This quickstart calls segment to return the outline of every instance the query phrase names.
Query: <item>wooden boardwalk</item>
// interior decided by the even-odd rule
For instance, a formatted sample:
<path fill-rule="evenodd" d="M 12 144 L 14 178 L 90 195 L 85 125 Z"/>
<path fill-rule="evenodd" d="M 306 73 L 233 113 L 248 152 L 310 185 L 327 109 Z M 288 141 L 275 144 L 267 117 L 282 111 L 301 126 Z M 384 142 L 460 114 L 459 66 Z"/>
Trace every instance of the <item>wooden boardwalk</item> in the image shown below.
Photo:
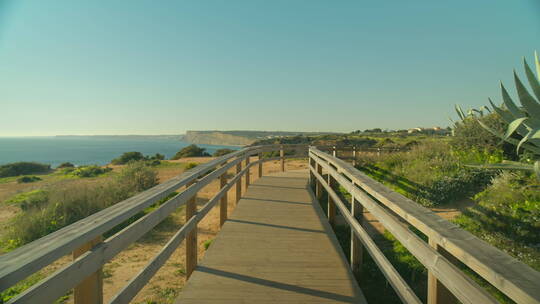
<path fill-rule="evenodd" d="M 176 303 L 367 303 L 352 274 L 335 236 L 329 225 L 321 208 L 316 204 L 307 188 L 308 170 L 285 172 L 262 177 L 252 184 L 231 215 L 184 287 Z"/>

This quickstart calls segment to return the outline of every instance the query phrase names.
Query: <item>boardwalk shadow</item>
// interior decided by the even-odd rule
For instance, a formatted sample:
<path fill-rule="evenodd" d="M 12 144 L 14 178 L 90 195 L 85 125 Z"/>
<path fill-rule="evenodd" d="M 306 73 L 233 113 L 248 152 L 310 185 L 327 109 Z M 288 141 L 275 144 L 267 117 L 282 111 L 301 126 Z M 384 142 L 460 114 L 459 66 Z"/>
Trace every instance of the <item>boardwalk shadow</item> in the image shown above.
<path fill-rule="evenodd" d="M 243 197 L 243 199 L 248 200 L 266 201 L 274 203 L 274 202 L 277 203 L 296 204 L 301 205 L 311 205 L 311 203 L 298 202 L 279 200 L 268 199 L 264 199 L 249 197 Z"/>
<path fill-rule="evenodd" d="M 318 230 L 301 228 L 288 226 L 279 225 L 264 223 L 241 220 L 229 219 L 226 221 L 233 222 L 247 224 L 253 225 L 257 225 L 270 227 L 284 229 L 294 230 L 308 232 L 317 233 L 321 233 L 325 234 L 326 232 L 323 230 Z"/>
<path fill-rule="evenodd" d="M 225 271 L 220 270 L 203 266 L 198 266 L 197 270 L 201 272 L 212 274 L 217 276 L 221 276 L 233 279 L 279 289 L 290 291 L 292 292 L 305 294 L 317 297 L 339 301 L 347 303 L 356 303 L 359 299 L 352 297 L 343 295 L 319 290 L 315 289 L 307 288 L 289 284 L 259 278 Z"/>

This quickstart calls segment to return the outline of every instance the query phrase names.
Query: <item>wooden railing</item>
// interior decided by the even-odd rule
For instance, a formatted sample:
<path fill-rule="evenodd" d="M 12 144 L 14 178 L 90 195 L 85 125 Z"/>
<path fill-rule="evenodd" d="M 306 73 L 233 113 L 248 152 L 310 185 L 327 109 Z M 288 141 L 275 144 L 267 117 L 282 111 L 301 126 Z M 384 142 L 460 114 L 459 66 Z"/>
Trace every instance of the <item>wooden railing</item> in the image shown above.
<path fill-rule="evenodd" d="M 417 296 L 395 269 L 365 230 L 362 218 L 362 207 L 368 211 L 412 254 L 428 269 L 428 304 L 456 303 L 456 299 L 463 303 L 478 304 L 499 302 L 468 276 L 457 264 L 463 264 L 517 303 L 540 303 L 540 273 L 438 216 L 430 210 L 421 206 L 366 176 L 347 162 L 321 151 L 314 147 L 309 148 L 310 179 L 316 184 L 315 195 L 320 199 L 324 188 L 328 194 L 328 216 L 330 223 L 334 222 L 337 208 L 351 229 L 351 268 L 356 271 L 361 269 L 363 247 L 369 253 L 397 294 L 404 303 L 422 303 Z M 341 186 L 353 197 L 347 205 L 336 192 L 337 185 Z M 408 228 L 413 226 L 429 238 L 429 242 L 425 241 Z"/>
<path fill-rule="evenodd" d="M 197 264 L 197 225 L 216 204 L 220 201 L 220 225 L 224 223 L 227 217 L 227 193 L 232 187 L 236 188 L 236 202 L 240 199 L 242 191 L 242 180 L 244 176 L 246 187 L 250 185 L 250 168 L 258 166 L 258 177 L 262 177 L 263 163 L 267 161 L 281 160 L 281 171 L 285 170 L 285 151 L 297 151 L 291 157 L 297 156 L 301 151 L 306 157 L 307 145 L 273 145 L 250 147 L 234 152 L 200 165 L 146 191 L 103 210 L 6 254 L 0 256 L 0 291 L 5 290 L 64 256 L 72 254 L 74 260 L 9 301 L 8 303 L 52 303 L 74 288 L 74 300 L 76 304 L 87 303 L 102 303 L 102 266 L 153 228 L 181 206 L 186 205 L 186 222 L 147 265 L 121 290 L 111 299 L 109 303 L 129 303 L 167 260 L 184 239 L 186 239 L 186 273 L 189 278 Z M 102 240 L 104 234 L 182 187 L 186 188 L 153 211 L 140 218 L 109 238 Z M 198 211 L 195 200 L 198 191 L 216 179 L 220 179 L 220 190 Z M 264 157 L 266 152 L 279 151 L 279 157 Z M 227 171 L 236 167 L 236 174 L 227 181 Z M 249 160 L 257 155 L 257 161 Z"/>

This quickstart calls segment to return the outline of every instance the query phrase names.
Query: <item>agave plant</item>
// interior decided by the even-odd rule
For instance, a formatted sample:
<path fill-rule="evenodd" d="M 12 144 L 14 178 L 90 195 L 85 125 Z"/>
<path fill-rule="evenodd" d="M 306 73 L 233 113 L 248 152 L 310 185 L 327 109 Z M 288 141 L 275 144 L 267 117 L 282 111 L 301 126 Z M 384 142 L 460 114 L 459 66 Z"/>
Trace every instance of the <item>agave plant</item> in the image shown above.
<path fill-rule="evenodd" d="M 535 51 L 535 64 L 537 73 L 536 77 L 524 58 L 524 65 L 525 73 L 531 88 L 534 96 L 530 94 L 517 75 L 514 70 L 514 79 L 517 93 L 521 106 L 516 105 L 510 96 L 503 84 L 501 82 L 501 91 L 503 102 L 501 106 L 496 106 L 490 98 L 489 103 L 493 109 L 502 119 L 508 123 L 508 128 L 504 134 L 491 128 L 478 119 L 476 114 L 484 115 L 482 110 L 469 110 L 466 115 L 458 105 L 455 109 L 462 120 L 472 116 L 485 129 L 492 134 L 509 143 L 516 145 L 516 153 L 519 153 L 520 148 L 534 155 L 535 161 L 532 163 L 505 161 L 499 164 L 480 165 L 484 168 L 500 169 L 533 170 L 540 179 L 540 142 L 540 62 L 537 54 Z M 517 139 L 512 135 L 517 134 L 522 138 Z"/>

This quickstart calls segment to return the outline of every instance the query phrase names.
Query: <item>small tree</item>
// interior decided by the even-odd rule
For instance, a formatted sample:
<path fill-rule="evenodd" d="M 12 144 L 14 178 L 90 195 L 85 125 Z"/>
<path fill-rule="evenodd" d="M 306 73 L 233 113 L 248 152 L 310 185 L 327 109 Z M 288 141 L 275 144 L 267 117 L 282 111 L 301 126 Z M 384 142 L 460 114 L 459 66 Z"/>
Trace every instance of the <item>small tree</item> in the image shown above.
<path fill-rule="evenodd" d="M 175 154 L 172 158 L 174 160 L 187 157 L 197 157 L 210 156 L 210 154 L 206 152 L 206 148 L 201 148 L 194 144 L 188 146 L 183 148 Z"/>
<path fill-rule="evenodd" d="M 115 165 L 121 165 L 126 164 L 131 161 L 138 161 L 143 160 L 145 159 L 144 155 L 140 152 L 125 152 L 119 157 L 112 160 L 111 163 Z"/>

